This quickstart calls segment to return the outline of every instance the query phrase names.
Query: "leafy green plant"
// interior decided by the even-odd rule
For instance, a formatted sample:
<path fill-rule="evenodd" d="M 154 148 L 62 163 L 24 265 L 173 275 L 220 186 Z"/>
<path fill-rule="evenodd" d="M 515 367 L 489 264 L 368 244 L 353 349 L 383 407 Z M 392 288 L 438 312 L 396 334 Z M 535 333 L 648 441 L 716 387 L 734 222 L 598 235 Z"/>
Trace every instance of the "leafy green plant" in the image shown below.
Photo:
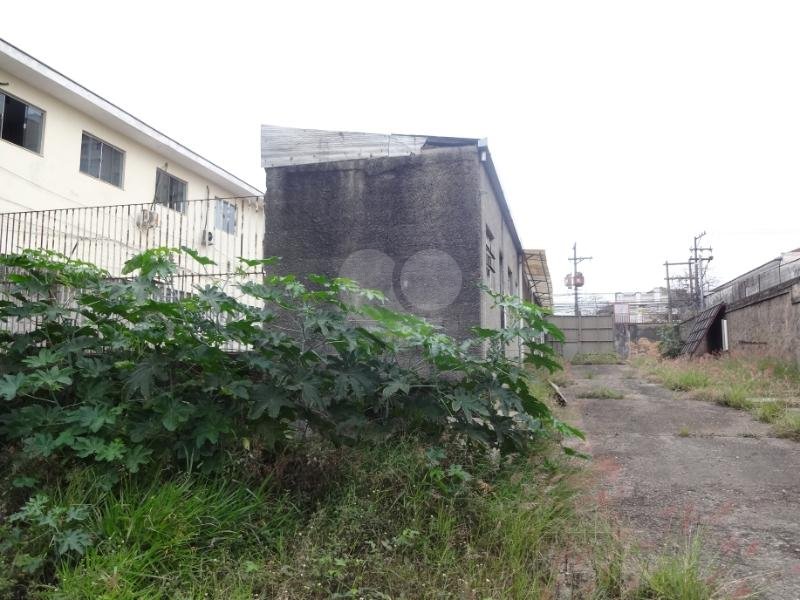
<path fill-rule="evenodd" d="M 544 435 L 581 435 L 578 431 L 554 418 L 546 402 L 530 393 L 528 366 L 554 371 L 559 366 L 541 335 L 562 336 L 539 307 L 516 298 L 489 293 L 494 303 L 507 311 L 509 327 L 499 331 L 476 328 L 474 338 L 459 343 L 423 319 L 386 309 L 379 293 L 361 289 L 353 281 L 310 275 L 305 282 L 294 276 L 254 275 L 252 271 L 274 260 L 243 260 L 237 277 L 198 288 L 176 300 L 165 300 L 165 289 L 179 286 L 174 256 L 182 251 L 205 266 L 214 263 L 191 249 L 157 248 L 132 257 L 122 271 L 129 278 L 113 279 L 94 266 L 50 252 L 31 250 L 0 257 L 0 265 L 8 270 L 5 300 L 0 301 L 0 320 L 17 323 L 16 331 L 0 336 L 0 443 L 21 448 L 20 456 L 30 461 L 63 461 L 97 465 L 112 486 L 120 474 L 160 463 L 208 472 L 222 467 L 232 455 L 283 446 L 293 435 L 298 423 L 339 444 L 413 429 L 436 436 L 448 429 L 485 445 L 517 449 Z M 509 357 L 512 346 L 526 350 L 520 361 Z"/>
<path fill-rule="evenodd" d="M 0 552 L 13 557 L 10 562 L 13 570 L 28 576 L 35 574 L 52 560 L 81 557 L 94 542 L 94 533 L 85 527 L 90 518 L 90 507 L 83 505 L 64 506 L 55 503 L 47 495 L 40 493 L 30 498 L 20 510 L 9 517 L 6 523 L 0 526 L 1 537 Z"/>
<path fill-rule="evenodd" d="M 666 325 L 659 328 L 658 333 L 659 340 L 658 345 L 658 350 L 662 357 L 669 358 L 675 358 L 680 355 L 683 346 L 683 342 L 680 337 L 678 326 Z"/>

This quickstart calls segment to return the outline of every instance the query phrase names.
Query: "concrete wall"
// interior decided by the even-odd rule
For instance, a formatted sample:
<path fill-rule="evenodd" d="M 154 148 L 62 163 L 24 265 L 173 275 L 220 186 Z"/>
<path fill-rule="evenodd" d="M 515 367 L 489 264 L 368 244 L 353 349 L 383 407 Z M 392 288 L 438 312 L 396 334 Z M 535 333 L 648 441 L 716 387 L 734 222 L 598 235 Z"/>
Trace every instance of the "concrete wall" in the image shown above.
<path fill-rule="evenodd" d="M 800 278 L 761 293 L 742 302 L 732 304 L 726 307 L 729 347 L 732 350 L 754 349 L 795 361 L 800 363 Z"/>
<path fill-rule="evenodd" d="M 393 307 L 419 314 L 444 327 L 447 332 L 457 337 L 466 337 L 469 328 L 481 322 L 481 293 L 476 284 L 483 280 L 483 237 L 481 164 L 475 148 L 449 148 L 424 151 L 418 155 L 354 160 L 267 169 L 265 254 L 282 256 L 277 272 L 314 273 L 353 278 L 365 286 L 383 291 Z"/>
<path fill-rule="evenodd" d="M 153 201 L 157 168 L 164 168 L 165 158 L 131 139 L 120 134 L 61 101 L 0 69 L 0 81 L 10 83 L 1 90 L 45 111 L 43 136 L 41 153 L 36 153 L 0 139 L 0 212 L 10 212 L 106 205 L 145 203 Z M 116 147 L 125 152 L 123 186 L 120 188 L 80 172 L 79 167 L 82 135 L 84 131 Z M 187 199 L 193 199 L 236 196 L 231 190 L 214 184 L 188 169 L 170 162 L 168 169 L 169 173 L 187 182 Z"/>
<path fill-rule="evenodd" d="M 565 343 L 550 341 L 555 350 L 566 359 L 570 360 L 577 354 L 616 354 L 615 335 L 613 316 L 570 316 L 556 315 L 548 318 L 552 323 L 562 330 L 565 336 Z"/>

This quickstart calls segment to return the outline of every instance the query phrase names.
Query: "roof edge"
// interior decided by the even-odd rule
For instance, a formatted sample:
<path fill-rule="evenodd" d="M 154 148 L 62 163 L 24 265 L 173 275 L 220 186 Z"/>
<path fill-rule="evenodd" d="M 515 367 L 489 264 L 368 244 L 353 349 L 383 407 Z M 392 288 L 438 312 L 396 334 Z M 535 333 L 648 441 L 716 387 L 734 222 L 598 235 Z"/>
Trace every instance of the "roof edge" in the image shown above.
<path fill-rule="evenodd" d="M 500 204 L 501 211 L 508 224 L 516 248 L 520 256 L 524 256 L 524 250 L 517 232 L 513 217 L 500 183 L 499 178 L 488 146 L 487 141 L 484 137 L 483 139 L 478 140 L 477 146 L 480 160 L 484 165 L 494 192 Z"/>

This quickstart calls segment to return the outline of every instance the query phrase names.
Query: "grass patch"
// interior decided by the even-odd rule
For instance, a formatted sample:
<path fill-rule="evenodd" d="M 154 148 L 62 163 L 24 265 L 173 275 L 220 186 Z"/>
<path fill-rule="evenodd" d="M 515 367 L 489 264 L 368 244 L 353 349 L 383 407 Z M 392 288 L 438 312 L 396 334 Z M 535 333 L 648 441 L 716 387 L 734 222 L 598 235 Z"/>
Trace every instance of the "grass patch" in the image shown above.
<path fill-rule="evenodd" d="M 92 529 L 96 541 L 80 560 L 61 563 L 51 582 L 31 582 L 29 589 L 46 598 L 123 600 L 129 598 L 306 598 L 463 597 L 464 590 L 475 590 L 476 597 L 528 598 L 547 595 L 559 575 L 556 557 L 571 537 L 575 521 L 574 489 L 566 479 L 567 469 L 540 454 L 503 459 L 454 444 L 426 451 L 414 440 L 410 439 L 351 448 L 318 447 L 283 458 L 270 467 L 272 474 L 259 484 L 191 476 L 173 480 L 160 476 L 149 481 L 127 482 L 116 493 L 92 492 L 79 499 L 94 506 Z"/>
<path fill-rule="evenodd" d="M 578 353 L 571 360 L 572 365 L 605 365 L 622 364 L 623 361 L 614 353 Z"/>
<path fill-rule="evenodd" d="M 257 546 L 273 549 L 282 548 L 295 529 L 298 516 L 290 503 L 268 497 L 264 488 L 252 488 L 239 482 L 185 477 L 172 481 L 154 481 L 148 485 L 127 482 L 117 493 L 107 495 L 96 504 L 97 515 L 95 529 L 100 542 L 91 548 L 77 565 L 63 564 L 58 574 L 59 584 L 51 596 L 68 598 L 201 597 L 208 589 L 225 590 L 232 597 L 246 597 L 246 569 L 240 574 L 227 573 L 236 570 L 243 550 L 247 553 Z"/>
<path fill-rule="evenodd" d="M 689 537 L 684 546 L 674 553 L 666 554 L 644 569 L 639 587 L 631 597 L 634 600 L 709 600 L 720 597 L 724 590 L 718 581 L 707 573 L 701 563 L 701 544 L 699 536 L 695 535 Z"/>
<path fill-rule="evenodd" d="M 800 396 L 800 367 L 791 362 L 772 357 L 755 354 L 730 354 L 720 357 L 706 357 L 689 361 L 683 359 L 661 360 L 650 357 L 637 357 L 631 362 L 650 379 L 656 381 L 673 390 L 691 392 L 692 397 L 747 411 L 760 421 L 772 424 L 776 435 L 800 440 L 800 415 L 793 404 Z"/>
<path fill-rule="evenodd" d="M 670 389 L 677 391 L 688 391 L 709 386 L 710 384 L 710 378 L 704 373 L 698 370 L 690 369 L 685 370 L 673 370 L 664 372 L 662 378 L 664 385 Z"/>
<path fill-rule="evenodd" d="M 576 398 L 606 399 L 624 399 L 624 393 L 607 387 L 602 386 L 576 392 Z"/>
<path fill-rule="evenodd" d="M 797 412 L 797 408 L 791 410 L 787 410 L 773 422 L 773 424 L 776 434 L 780 437 L 785 437 L 800 441 L 800 412 Z"/>
<path fill-rule="evenodd" d="M 541 446 L 535 453 L 508 457 L 472 450 L 453 440 L 425 450 L 413 437 L 341 449 L 319 444 L 264 462 L 238 464 L 225 478 L 157 473 L 124 482 L 112 493 L 95 486 L 90 471 L 78 471 L 52 495 L 61 501 L 93 505 L 91 528 L 95 542 L 81 559 L 62 562 L 49 580 L 29 581 L 23 594 L 36 598 L 120 600 L 134 598 L 216 599 L 439 598 L 553 598 L 567 587 L 574 598 L 671 598 L 680 596 L 646 595 L 639 582 L 647 582 L 647 590 L 664 590 L 665 580 L 680 579 L 679 563 L 671 567 L 669 579 L 659 558 L 646 577 L 640 562 L 613 534 L 607 520 L 583 500 L 578 468 Z M 584 575 L 579 581 L 564 580 L 564 556 L 573 556 Z M 683 579 L 694 578 L 694 563 L 687 563 Z"/>
<path fill-rule="evenodd" d="M 682 426 L 678 432 L 678 437 L 684 437 L 682 438 L 690 437 L 692 434 L 691 430 L 686 426 Z"/>

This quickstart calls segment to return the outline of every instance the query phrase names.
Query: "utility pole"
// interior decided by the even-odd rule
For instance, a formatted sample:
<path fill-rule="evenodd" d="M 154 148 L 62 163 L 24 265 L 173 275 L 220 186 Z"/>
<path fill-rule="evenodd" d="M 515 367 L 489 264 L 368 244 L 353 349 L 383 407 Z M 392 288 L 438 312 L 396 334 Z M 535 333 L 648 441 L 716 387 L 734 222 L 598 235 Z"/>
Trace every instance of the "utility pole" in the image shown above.
<path fill-rule="evenodd" d="M 668 323 L 671 324 L 672 322 L 672 311 L 671 292 L 671 288 L 669 270 L 669 262 L 665 261 L 664 265 L 666 269 L 666 275 L 665 279 L 666 281 L 667 297 L 668 319 Z"/>
<path fill-rule="evenodd" d="M 591 260 L 593 257 L 578 257 L 576 247 L 578 246 L 576 241 L 573 246 L 573 256 L 567 260 L 573 261 L 573 276 L 574 296 L 575 316 L 580 316 L 579 299 L 579 286 L 575 284 L 577 280 L 577 265 L 584 260 Z"/>
<path fill-rule="evenodd" d="M 703 232 L 693 238 L 693 247 L 689 249 L 692 254 L 689 260 L 694 266 L 694 284 L 696 296 L 696 303 L 699 312 L 705 308 L 705 302 L 703 290 L 704 289 L 703 280 L 707 265 L 713 258 L 713 254 L 707 257 L 703 256 L 703 252 L 713 252 L 711 247 L 704 248 L 698 246 L 698 242 L 707 234 L 704 230 Z M 703 263 L 706 263 L 706 268 L 703 267 Z"/>
<path fill-rule="evenodd" d="M 684 262 L 672 262 L 666 261 L 664 265 L 666 269 L 666 276 L 665 278 L 667 286 L 668 304 L 669 313 L 668 318 L 669 322 L 672 322 L 672 290 L 671 281 L 678 281 L 680 286 L 680 282 L 688 281 L 689 289 L 689 296 L 691 299 L 693 305 L 696 300 L 694 293 L 694 288 L 693 281 L 694 277 L 691 270 L 692 262 L 691 260 Z M 686 266 L 690 269 L 688 275 L 670 275 L 669 268 L 672 266 Z"/>

